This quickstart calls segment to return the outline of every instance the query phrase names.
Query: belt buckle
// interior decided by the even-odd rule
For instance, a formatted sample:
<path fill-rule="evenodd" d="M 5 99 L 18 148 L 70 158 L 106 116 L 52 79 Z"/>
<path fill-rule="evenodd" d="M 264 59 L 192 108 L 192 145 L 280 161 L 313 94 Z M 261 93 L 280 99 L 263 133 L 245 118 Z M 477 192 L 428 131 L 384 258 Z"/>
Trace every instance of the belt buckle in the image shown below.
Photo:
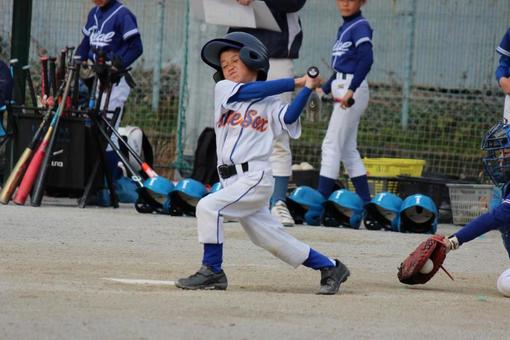
<path fill-rule="evenodd" d="M 219 166 L 218 167 L 218 172 L 221 178 L 225 179 L 229 177 L 228 165 L 223 164 Z"/>

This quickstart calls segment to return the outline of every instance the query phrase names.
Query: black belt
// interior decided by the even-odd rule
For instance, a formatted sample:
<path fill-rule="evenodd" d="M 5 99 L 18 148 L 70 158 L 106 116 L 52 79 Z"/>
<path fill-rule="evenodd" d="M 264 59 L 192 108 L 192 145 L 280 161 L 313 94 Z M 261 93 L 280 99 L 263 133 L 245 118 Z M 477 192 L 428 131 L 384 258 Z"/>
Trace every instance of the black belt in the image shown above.
<path fill-rule="evenodd" d="M 237 174 L 236 166 L 234 165 L 227 165 L 223 164 L 217 167 L 219 176 L 223 179 L 227 179 Z M 248 162 L 246 162 L 241 164 L 241 165 L 243 172 L 249 171 L 248 170 Z"/>
<path fill-rule="evenodd" d="M 340 72 L 337 73 L 340 74 L 342 79 L 345 80 L 346 80 L 348 75 L 349 75 L 351 74 Z"/>

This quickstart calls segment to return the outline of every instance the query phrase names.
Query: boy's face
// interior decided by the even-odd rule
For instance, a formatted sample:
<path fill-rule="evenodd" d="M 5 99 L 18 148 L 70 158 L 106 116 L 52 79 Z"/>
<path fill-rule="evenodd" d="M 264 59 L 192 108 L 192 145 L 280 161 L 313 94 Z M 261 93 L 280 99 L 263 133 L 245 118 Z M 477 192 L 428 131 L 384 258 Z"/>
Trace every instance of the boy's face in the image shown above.
<path fill-rule="evenodd" d="M 350 16 L 354 14 L 359 11 L 362 6 L 367 1 L 365 0 L 336 0 L 336 4 L 342 16 Z"/>
<path fill-rule="evenodd" d="M 239 83 L 246 83 L 254 81 L 257 79 L 257 72 L 248 68 L 242 61 L 239 55 L 239 50 L 230 49 L 229 50 L 223 51 L 220 56 L 220 62 L 223 75 L 225 79 Z"/>
<path fill-rule="evenodd" d="M 93 2 L 96 6 L 101 7 L 105 6 L 110 0 L 93 0 Z"/>

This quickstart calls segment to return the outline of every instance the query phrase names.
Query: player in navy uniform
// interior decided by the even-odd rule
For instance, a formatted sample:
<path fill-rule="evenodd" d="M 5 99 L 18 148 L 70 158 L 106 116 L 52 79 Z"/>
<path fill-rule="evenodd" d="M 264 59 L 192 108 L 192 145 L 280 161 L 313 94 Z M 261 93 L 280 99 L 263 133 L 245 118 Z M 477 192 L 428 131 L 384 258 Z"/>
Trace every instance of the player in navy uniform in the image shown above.
<path fill-rule="evenodd" d="M 336 0 L 336 4 L 344 20 L 338 31 L 335 43 L 332 50 L 331 65 L 335 72 L 322 88 L 323 92 L 332 95 L 335 101 L 334 108 L 322 146 L 322 158 L 318 189 L 327 199 L 335 188 L 335 182 L 339 175 L 340 163 L 342 161 L 358 195 L 366 202 L 370 202 L 370 195 L 366 170 L 357 149 L 357 134 L 360 117 L 368 107 L 369 93 L 366 77 L 373 63 L 372 38 L 372 29 L 367 20 L 363 17 L 360 9 L 365 4 L 367 0 Z M 354 99 L 355 103 L 349 107 L 349 102 Z"/>
<path fill-rule="evenodd" d="M 504 198 L 500 204 L 490 211 L 474 219 L 452 235 L 444 238 L 444 242 L 447 247 L 448 251 L 457 249 L 462 245 L 469 242 L 482 235 L 492 230 L 500 230 L 502 237 L 504 246 L 510 258 L 510 124 L 504 121 L 497 124 L 488 130 L 482 141 L 482 149 L 487 153 L 483 159 L 484 170 L 496 186 L 502 187 L 502 197 Z M 510 294 L 510 273 L 508 269 L 500 277 L 498 281 L 498 288 L 502 293 L 506 295 Z"/>
<path fill-rule="evenodd" d="M 82 27 L 83 39 L 76 52 L 81 58 L 82 62 L 90 61 L 95 62 L 97 51 L 101 50 L 105 53 L 108 60 L 113 61 L 114 69 L 124 69 L 130 66 L 143 52 L 141 37 L 137 25 L 137 20 L 133 13 L 119 1 L 115 0 L 92 0 L 96 6 L 89 12 L 86 24 Z M 114 110 L 120 106 L 121 112 L 116 125 L 116 129 L 120 124 L 123 112 L 123 107 L 129 95 L 130 89 L 123 76 L 118 83 L 113 85 L 108 110 Z M 117 165 L 118 159 L 110 146 L 108 146 L 107 153 L 109 166 L 115 178 L 117 171 Z M 112 136 L 112 140 L 117 143 L 116 136 Z"/>
<path fill-rule="evenodd" d="M 341 283 L 345 281 L 350 273 L 346 266 L 339 261 L 328 258 L 287 233 L 280 221 L 270 213 L 268 207 L 274 184 L 270 160 L 273 140 L 284 132 L 297 139 L 301 132 L 299 117 L 307 100 L 313 89 L 320 85 L 321 79 L 307 76 L 266 81 L 269 69 L 268 50 L 256 37 L 244 32 L 233 32 L 220 39 L 214 39 L 205 44 L 202 50 L 202 60 L 217 71 L 213 78 L 218 82 L 215 87 L 214 114 L 218 167 L 223 188 L 202 198 L 197 205 L 196 211 L 199 242 L 204 244 L 202 266 L 198 272 L 186 278 L 176 280 L 176 286 L 183 289 L 226 289 L 228 285 L 227 278 L 222 268 L 224 232 L 223 217 L 238 219 L 252 242 L 294 267 L 302 265 L 321 271 L 321 286 L 318 294 L 332 295 L 337 293 Z M 303 88 L 290 105 L 275 96 L 284 92 L 292 92 L 298 86 Z"/>
<path fill-rule="evenodd" d="M 504 118 L 510 121 L 510 27 L 505 34 L 496 50 L 500 54 L 500 58 L 498 67 L 496 71 L 496 77 L 498 84 L 506 95 L 505 97 L 504 112 Z"/>
<path fill-rule="evenodd" d="M 10 72 L 9 67 L 4 61 L 0 60 L 0 147 L 4 142 L 7 134 L 3 126 L 3 116 L 11 99 L 12 93 L 13 81 Z"/>

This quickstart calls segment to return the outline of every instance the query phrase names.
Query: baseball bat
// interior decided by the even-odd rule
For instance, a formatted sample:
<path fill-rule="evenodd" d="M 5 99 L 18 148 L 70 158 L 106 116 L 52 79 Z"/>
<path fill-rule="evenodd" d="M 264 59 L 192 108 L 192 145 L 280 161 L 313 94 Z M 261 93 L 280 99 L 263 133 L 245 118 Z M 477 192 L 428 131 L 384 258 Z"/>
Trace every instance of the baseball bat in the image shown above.
<path fill-rule="evenodd" d="M 103 116 L 99 115 L 99 117 L 108 128 L 117 136 L 118 140 L 124 144 L 128 151 L 135 159 L 140 165 L 142 170 L 149 178 L 153 178 L 159 176 L 150 166 L 150 165 L 145 162 L 141 158 L 133 148 L 129 145 L 127 141 L 125 141 L 117 130 L 112 126 L 108 120 L 108 119 Z"/>
<path fill-rule="evenodd" d="M 53 110 L 53 108 L 48 108 L 40 124 L 32 138 L 31 142 L 29 144 L 25 149 L 7 179 L 3 188 L 0 192 L 0 204 L 7 204 L 19 183 L 28 165 L 32 155 L 36 147 L 38 142 L 41 137 L 50 118 Z M 62 88 L 58 91 L 61 92 Z"/>
<path fill-rule="evenodd" d="M 38 172 L 31 196 L 31 206 L 40 206 L 45 188 L 45 180 L 52 153 L 58 133 L 58 129 L 62 114 L 66 104 L 66 100 L 69 95 L 76 69 L 73 64 L 69 68 L 69 74 L 66 81 L 66 85 L 59 108 L 56 115 L 57 116 L 56 121 L 45 152 L 40 168 L 36 173 Z"/>
<path fill-rule="evenodd" d="M 43 166 L 43 160 L 46 159 L 45 155 L 52 152 L 49 144 L 50 140 L 54 134 L 54 131 L 57 129 L 59 120 L 65 105 L 65 100 L 68 94 L 74 73 L 72 67 L 65 82 L 65 87 L 61 102 L 51 121 L 50 125 L 31 161 L 27 169 L 13 200 L 17 204 L 23 205 L 33 185 L 39 171 Z"/>
<path fill-rule="evenodd" d="M 307 71 L 307 75 L 312 78 L 316 78 L 320 73 L 318 67 L 314 66 L 310 66 Z"/>
<path fill-rule="evenodd" d="M 347 100 L 347 104 L 346 107 L 352 107 L 355 103 L 355 99 L 351 97 Z M 341 103 L 341 99 L 334 98 L 334 101 L 340 103 Z"/>
<path fill-rule="evenodd" d="M 12 80 L 13 79 L 14 79 L 15 74 L 14 70 L 15 66 L 18 62 L 18 59 L 14 58 L 16 59 L 13 59 L 9 60 L 9 64 L 10 68 L 9 68 Z"/>
<path fill-rule="evenodd" d="M 9 69 L 11 77 L 12 80 L 14 85 L 13 92 L 14 92 L 16 92 L 19 88 L 15 78 L 17 77 L 16 66 L 19 60 L 15 58 L 16 59 L 13 59 L 9 60 Z M 11 103 L 15 103 L 14 97 L 15 99 L 16 97 L 17 96 L 13 93 L 12 100 L 11 98 Z"/>
<path fill-rule="evenodd" d="M 30 69 L 30 65 L 26 65 L 21 68 L 24 70 L 29 90 L 29 91 L 33 106 L 37 108 L 38 106 L 35 90 L 31 74 Z"/>
<path fill-rule="evenodd" d="M 81 57 L 79 56 L 74 56 L 73 58 L 74 64 L 76 68 L 76 72 L 75 70 L 76 75 L 74 79 L 73 91 L 72 98 L 72 107 L 76 109 L 78 108 L 79 90 L 79 83 L 80 77 L 78 76 L 80 72 L 81 62 Z"/>
<path fill-rule="evenodd" d="M 57 83 L 57 87 L 60 87 L 61 84 L 66 72 L 66 63 L 65 65 L 66 57 L 66 49 L 61 49 L 60 52 L 59 66 L 57 71 L 56 78 Z"/>
<path fill-rule="evenodd" d="M 48 78 L 48 56 L 42 56 L 40 57 L 41 67 L 41 100 L 44 106 L 46 105 L 46 101 L 49 95 Z"/>
<path fill-rule="evenodd" d="M 66 46 L 66 51 L 68 60 L 67 61 L 67 65 L 72 65 L 73 59 L 74 54 L 73 53 L 75 49 L 75 47 L 73 46 Z"/>
<path fill-rule="evenodd" d="M 57 90 L 56 75 L 56 57 L 49 57 L 49 85 L 52 91 L 52 94 L 54 98 L 54 100 L 57 100 L 56 95 Z"/>

